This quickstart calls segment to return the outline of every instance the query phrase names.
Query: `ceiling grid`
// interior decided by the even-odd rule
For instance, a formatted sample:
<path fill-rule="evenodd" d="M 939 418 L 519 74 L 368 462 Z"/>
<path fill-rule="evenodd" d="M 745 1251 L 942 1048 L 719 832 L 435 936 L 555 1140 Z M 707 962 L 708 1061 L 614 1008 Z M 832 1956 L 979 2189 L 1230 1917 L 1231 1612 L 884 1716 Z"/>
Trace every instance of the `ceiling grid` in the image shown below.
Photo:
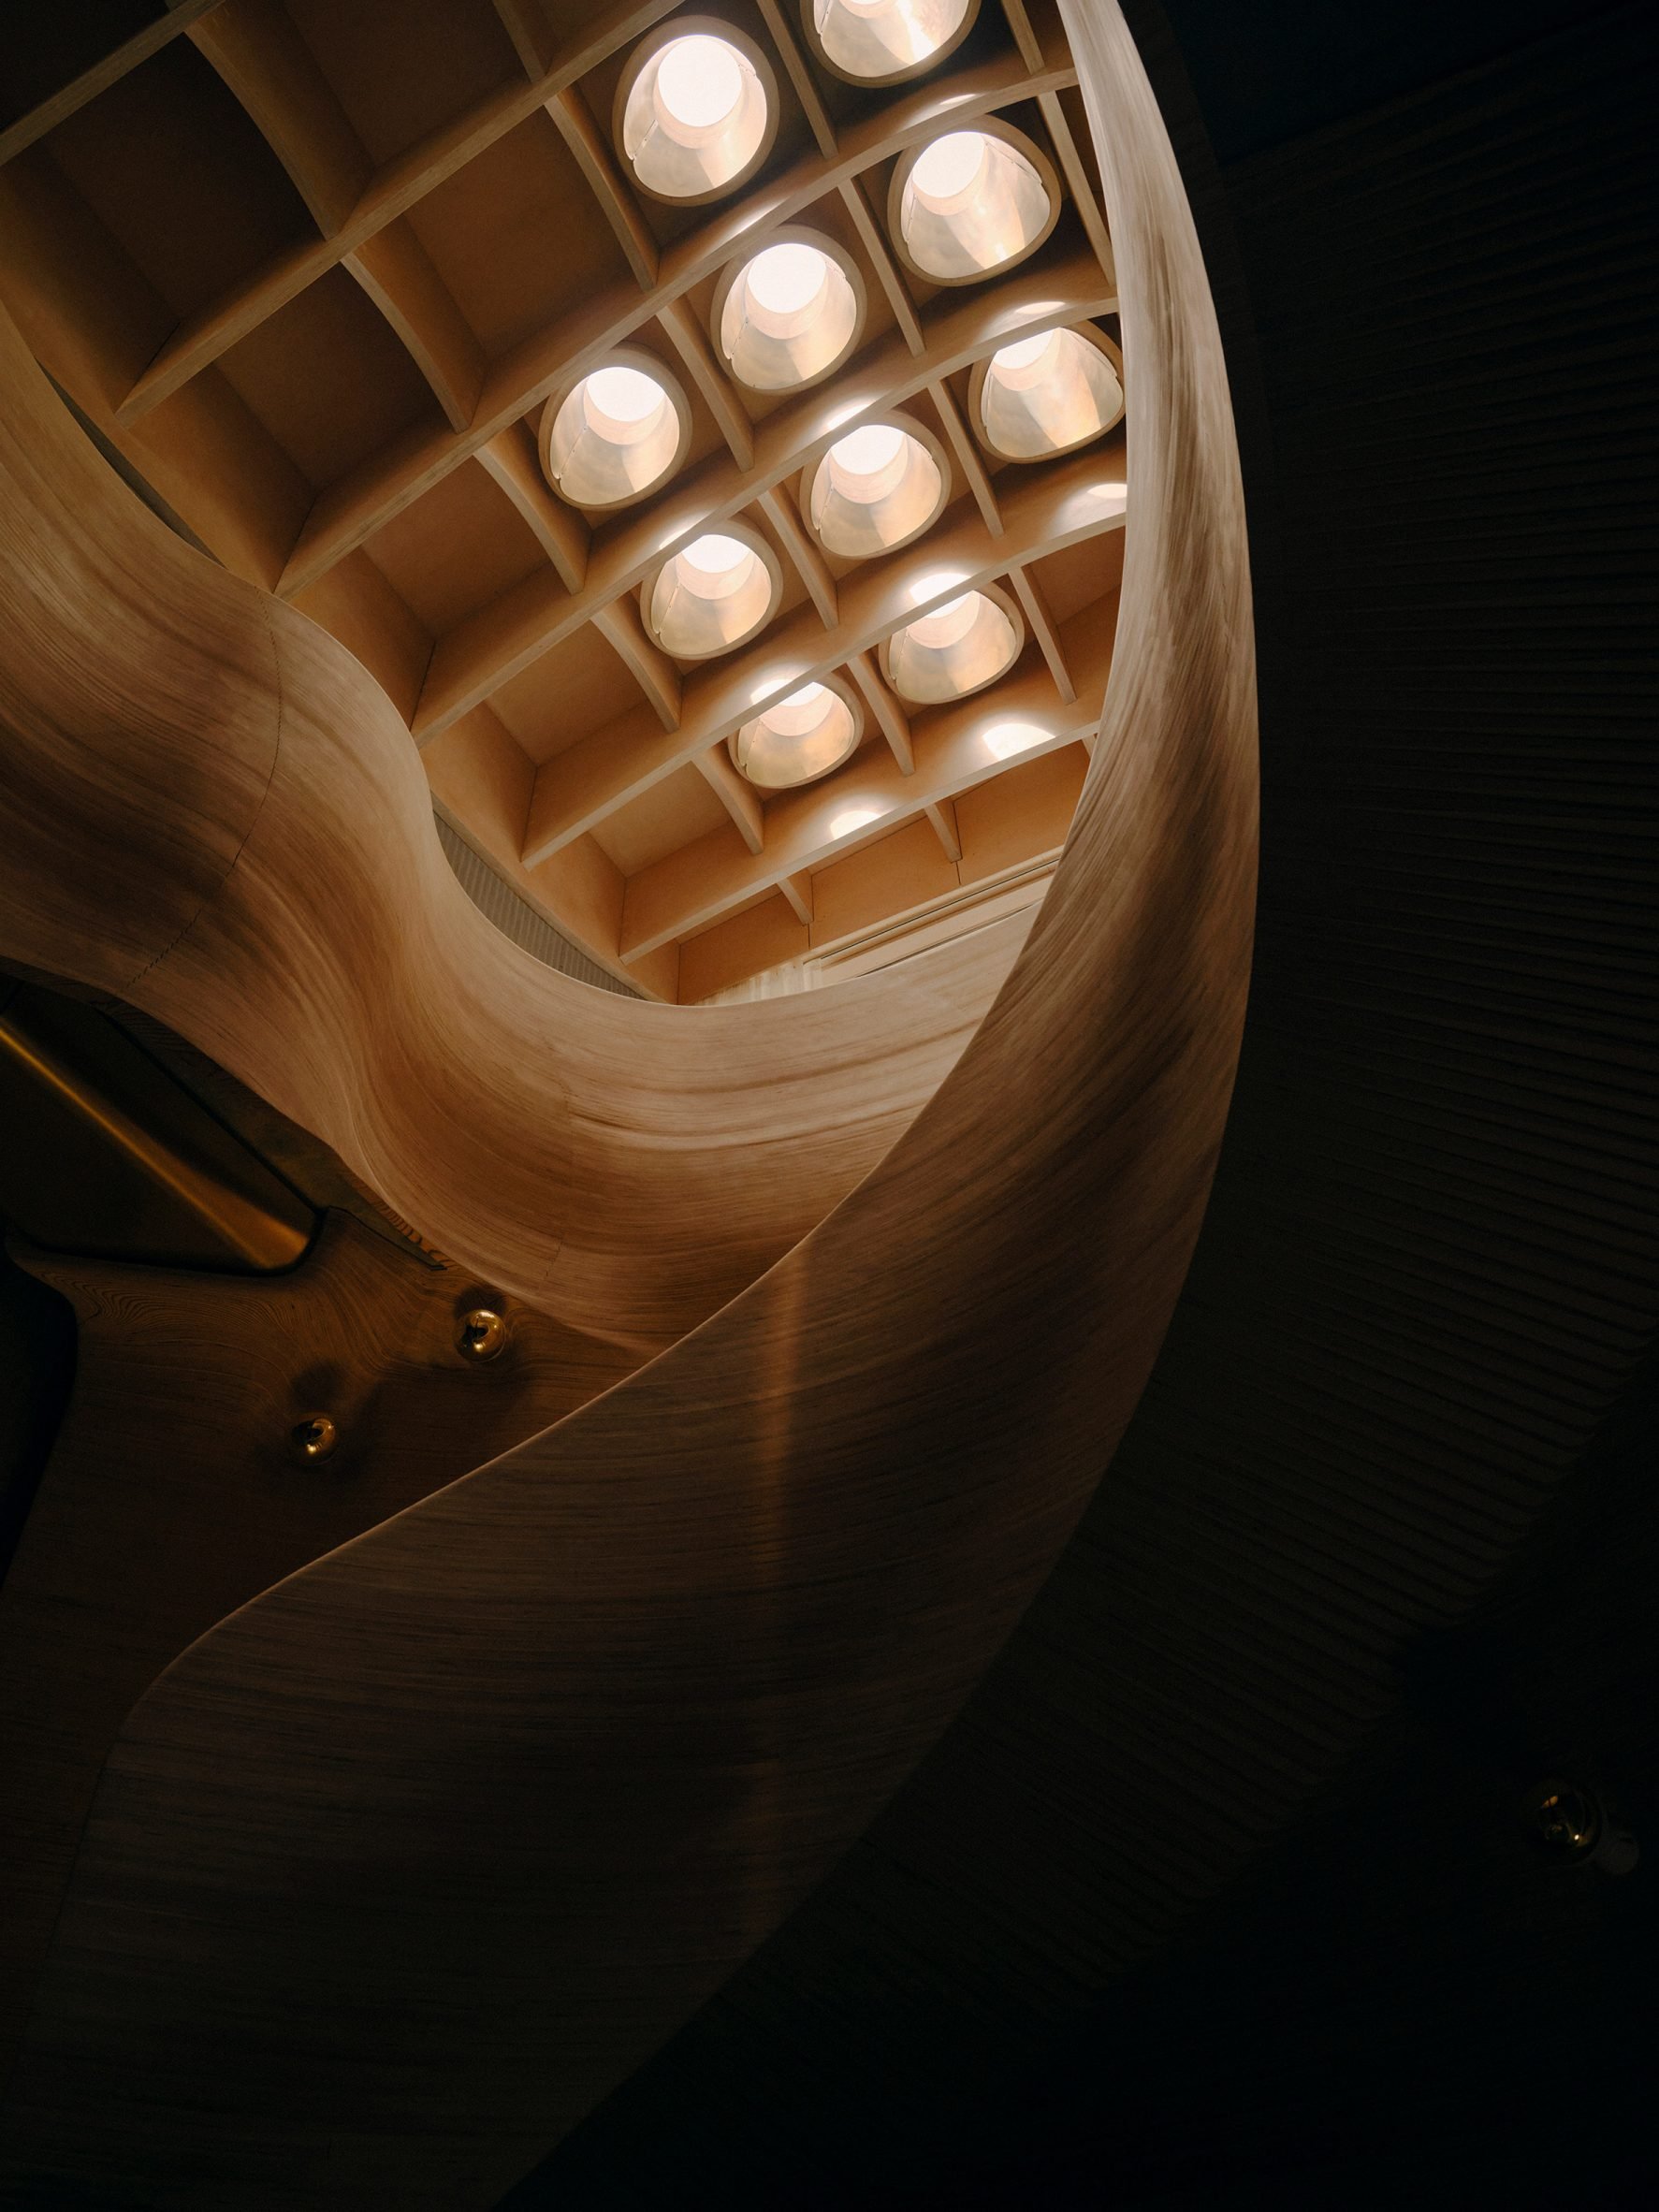
<path fill-rule="evenodd" d="M 957 896 L 977 877 L 954 798 L 997 780 L 999 867 L 1062 843 L 1109 671 L 1124 515 L 1123 430 L 1012 464 L 978 434 L 969 375 L 1012 342 L 1082 327 L 1113 350 L 1116 284 L 1091 160 L 1064 101 L 1076 77 L 1053 7 L 969 6 L 958 36 L 895 82 L 857 83 L 825 60 L 821 22 L 781 0 L 545 8 L 542 0 L 223 1 L 179 11 L 171 38 L 144 38 L 0 139 L 0 285 L 44 365 L 229 568 L 293 601 L 363 659 L 405 717 L 441 807 L 523 897 L 614 974 L 651 997 L 691 999 L 829 943 L 812 877 L 861 853 L 862 928 L 939 900 L 901 831 L 925 823 Z M 730 187 L 671 201 L 643 185 L 610 122 L 658 51 L 689 34 L 727 35 L 772 101 L 764 149 Z M 982 124 L 1055 182 L 1047 232 L 1005 263 L 932 283 L 893 234 L 894 211 L 927 147 Z M 805 235 L 848 270 L 859 320 L 843 359 L 793 388 L 761 388 L 725 356 L 720 299 L 758 254 Z M 559 495 L 542 418 L 619 351 L 680 393 L 683 434 L 671 472 L 628 502 L 589 508 Z M 941 511 L 892 550 L 850 557 L 822 543 L 808 495 L 823 455 L 859 428 L 892 423 L 938 461 Z M 709 657 L 676 655 L 655 634 L 650 592 L 666 561 L 722 529 L 764 556 L 780 579 L 761 630 Z M 879 662 L 895 632 L 986 590 L 1011 612 L 1007 666 L 968 696 L 900 699 Z M 740 772 L 738 736 L 804 687 L 822 686 L 852 734 L 840 764 L 794 790 L 759 788 Z M 166 217 L 191 197 L 199 237 L 182 253 Z M 866 849 L 892 840 L 885 878 Z"/>

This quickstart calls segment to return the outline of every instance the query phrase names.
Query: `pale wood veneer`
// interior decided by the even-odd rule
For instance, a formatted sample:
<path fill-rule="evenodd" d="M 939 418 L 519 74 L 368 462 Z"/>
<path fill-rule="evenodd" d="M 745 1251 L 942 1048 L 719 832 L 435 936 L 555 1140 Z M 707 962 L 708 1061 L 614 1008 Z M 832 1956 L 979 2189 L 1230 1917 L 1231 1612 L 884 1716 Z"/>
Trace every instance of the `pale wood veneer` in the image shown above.
<path fill-rule="evenodd" d="M 1099 4 L 1076 26 L 1113 219 L 1138 412 L 1128 470 L 1133 511 L 1113 680 L 1086 790 L 1055 885 L 1009 982 L 951 1076 L 880 1166 L 771 1272 L 701 1329 L 560 1426 L 319 1561 L 219 1624 L 139 1700 L 99 1784 L 12 2107 L 13 2159 L 37 2174 L 152 2192 L 179 2206 L 482 2208 L 701 2001 L 832 1864 L 953 1713 L 1063 1544 L 1135 1402 L 1183 1275 L 1207 1191 L 1236 1059 L 1248 959 L 1255 847 L 1254 691 L 1245 537 L 1225 373 L 1199 250 L 1166 137 L 1116 7 Z M 440 968 L 453 921 L 363 684 L 271 615 L 288 723 L 304 726 L 305 791 L 278 786 L 233 868 L 215 815 L 185 848 L 226 881 L 203 917 L 131 865 L 135 910 L 106 944 L 93 897 L 60 900 L 58 947 L 155 997 L 244 1068 L 316 1038 L 301 1085 L 367 1129 L 380 1176 L 418 1153 L 437 1180 L 413 1210 L 430 1220 L 454 1134 L 546 1129 L 548 1089 L 490 1079 L 486 1014 L 409 983 Z M 6 456 L 55 587 L 31 614 L 60 692 L 68 642 L 92 660 L 88 546 L 37 395 L 26 444 Z M 196 566 L 177 572 L 177 618 L 199 597 L 260 759 L 271 742 L 269 674 L 231 618 L 245 606 Z M 529 1038 L 555 1001 L 571 1036 L 596 1037 L 594 1011 L 494 958 L 473 979 L 473 997 Z M 659 1037 L 685 1068 L 719 1018 L 619 1009 L 633 1056 L 605 1068 L 612 1092 Z M 354 877 L 325 865 L 342 822 L 383 821 L 387 869 Z M 791 1108 L 779 1082 L 726 1136 L 753 1171 Z M 176 664 L 155 631 L 124 639 L 152 700 Z M 779 1052 L 802 1043 L 798 999 L 753 1008 Z M 135 963 L 182 904 L 187 934 L 149 977 Z M 74 791 L 56 764 L 36 788 L 49 813 Z M 490 1234 L 516 1252 L 513 1211 L 489 1197 Z M 60 866 L 98 841 L 79 828 L 47 856 Z"/>

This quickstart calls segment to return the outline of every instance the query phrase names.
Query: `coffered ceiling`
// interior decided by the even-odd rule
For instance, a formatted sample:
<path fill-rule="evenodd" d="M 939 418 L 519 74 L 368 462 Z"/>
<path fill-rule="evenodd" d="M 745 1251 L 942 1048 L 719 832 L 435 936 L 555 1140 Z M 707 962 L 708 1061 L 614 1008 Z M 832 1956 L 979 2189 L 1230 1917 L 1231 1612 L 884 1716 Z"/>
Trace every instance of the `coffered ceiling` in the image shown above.
<path fill-rule="evenodd" d="M 768 970 L 1039 879 L 1066 836 L 1112 657 L 1125 501 L 1114 269 L 1071 64 L 1053 7 L 976 0 L 725 0 L 706 9 L 508 0 L 183 0 L 164 14 L 137 5 L 127 43 L 109 57 L 25 57 L 23 108 L 0 136 L 0 290 L 48 371 L 138 474 L 220 560 L 323 622 L 371 669 L 406 720 L 440 810 L 540 910 L 644 994 L 691 1003 Z M 862 80 L 882 39 L 903 66 Z"/>

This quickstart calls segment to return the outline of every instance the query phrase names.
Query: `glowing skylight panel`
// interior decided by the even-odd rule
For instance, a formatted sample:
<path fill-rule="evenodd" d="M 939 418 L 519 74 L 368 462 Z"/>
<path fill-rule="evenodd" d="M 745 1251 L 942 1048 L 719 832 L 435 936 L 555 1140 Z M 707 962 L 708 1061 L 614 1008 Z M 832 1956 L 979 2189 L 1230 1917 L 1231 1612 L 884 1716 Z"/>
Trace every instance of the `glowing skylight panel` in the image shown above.
<path fill-rule="evenodd" d="M 638 183 L 651 196 L 664 200 L 697 201 L 714 198 L 744 182 L 765 157 L 777 131 L 777 93 L 769 66 L 752 41 L 730 25 L 712 23 L 644 43 L 625 71 L 618 94 L 617 138 L 624 160 Z"/>

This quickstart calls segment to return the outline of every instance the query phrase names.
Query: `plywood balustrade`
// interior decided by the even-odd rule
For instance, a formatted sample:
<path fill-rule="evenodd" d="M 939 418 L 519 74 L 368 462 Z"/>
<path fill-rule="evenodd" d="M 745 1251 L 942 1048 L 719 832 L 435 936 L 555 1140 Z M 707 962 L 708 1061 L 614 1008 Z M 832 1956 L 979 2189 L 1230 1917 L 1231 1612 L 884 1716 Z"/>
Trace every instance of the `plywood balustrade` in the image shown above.
<path fill-rule="evenodd" d="M 317 1135 L 447 1253 L 576 1327 L 647 1346 L 673 1340 L 777 1259 L 872 1165 L 945 1072 L 1000 979 L 1013 947 L 972 943 L 908 975 L 876 979 L 865 1003 L 804 1000 L 781 1014 L 744 1008 L 665 1020 L 549 974 L 477 915 L 442 857 L 419 762 L 384 692 L 327 633 L 216 569 L 167 533 L 97 458 L 8 327 L 4 342 L 6 527 L 0 549 L 9 662 L 0 674 L 0 786 L 12 827 L 0 908 L 0 956 L 113 991 L 167 1022 Z"/>
<path fill-rule="evenodd" d="M 1224 370 L 1201 261 L 1167 139 L 1117 10 L 1101 0 L 1090 52 L 1137 413 L 1128 462 L 1132 525 L 1107 710 L 1071 837 L 1027 945 L 968 1048 L 881 1163 L 775 1267 L 684 1341 L 560 1425 L 286 1579 L 199 1640 L 138 1703 L 100 1782 L 7 2116 L 13 2169 L 49 2186 L 116 2187 L 182 2207 L 483 2209 L 710 1993 L 848 1846 L 956 1710 L 1064 1544 L 1140 1391 L 1189 1258 L 1230 1097 L 1247 972 L 1255 853 L 1254 689 L 1244 527 Z M 548 1124 L 547 1100 L 478 1065 L 483 1019 L 429 988 L 452 916 L 420 859 L 413 808 L 336 658 L 272 618 L 287 723 L 304 718 L 310 779 L 274 793 L 238 859 L 203 825 L 197 873 L 230 872 L 171 952 L 182 895 L 155 893 L 123 927 L 123 980 L 244 1067 L 317 1042 L 297 1082 L 372 1125 L 376 1163 Z M 593 1036 L 591 1008 L 494 963 L 473 988 L 529 1035 L 553 1004 L 570 1039 Z M 834 1089 L 804 1055 L 727 1126 L 729 1146 L 756 1173 L 798 1084 Z M 95 620 L 62 504 L 52 516 L 60 656 Z M 258 696 L 244 749 L 270 737 L 269 663 L 226 621 L 226 691 Z M 680 1054 L 703 1016 L 621 1006 L 633 1054 Z M 328 866 L 328 848 L 374 815 L 397 861 L 355 878 Z M 29 443 L 6 458 L 48 514 L 61 452 L 28 474 Z M 88 965 L 121 966 L 98 939 L 95 876 L 78 914 Z M 752 1033 L 802 1043 L 793 1000 L 769 1000 Z M 147 655 L 159 686 L 179 660 L 157 624 Z M 208 582 L 193 566 L 169 600 L 175 622 Z M 395 913 L 410 965 L 381 948 Z M 73 796 L 37 769 L 40 806 Z M 21 671 L 4 655 L 11 720 Z"/>
<path fill-rule="evenodd" d="M 470 1364 L 456 1349 L 457 1317 L 477 1299 L 473 1277 L 427 1264 L 335 1211 L 299 1268 L 252 1281 L 16 1249 L 22 1265 L 71 1301 L 77 1316 L 77 1377 L 70 1406 L 0 1601 L 0 1875 L 7 1903 L 0 1921 L 0 2081 L 7 2074 L 99 1771 L 126 1711 L 163 1668 L 222 1617 L 280 1579 L 551 1421 L 630 1372 L 637 1356 L 585 1338 L 528 1308 L 512 1308 L 507 1350 L 487 1365 Z M 298 1467 L 289 1444 L 295 1424 L 321 1410 L 336 1421 L 341 1442 L 327 1463 Z M 89 1624 L 86 1634 L 63 1636 L 69 1619 Z"/>

